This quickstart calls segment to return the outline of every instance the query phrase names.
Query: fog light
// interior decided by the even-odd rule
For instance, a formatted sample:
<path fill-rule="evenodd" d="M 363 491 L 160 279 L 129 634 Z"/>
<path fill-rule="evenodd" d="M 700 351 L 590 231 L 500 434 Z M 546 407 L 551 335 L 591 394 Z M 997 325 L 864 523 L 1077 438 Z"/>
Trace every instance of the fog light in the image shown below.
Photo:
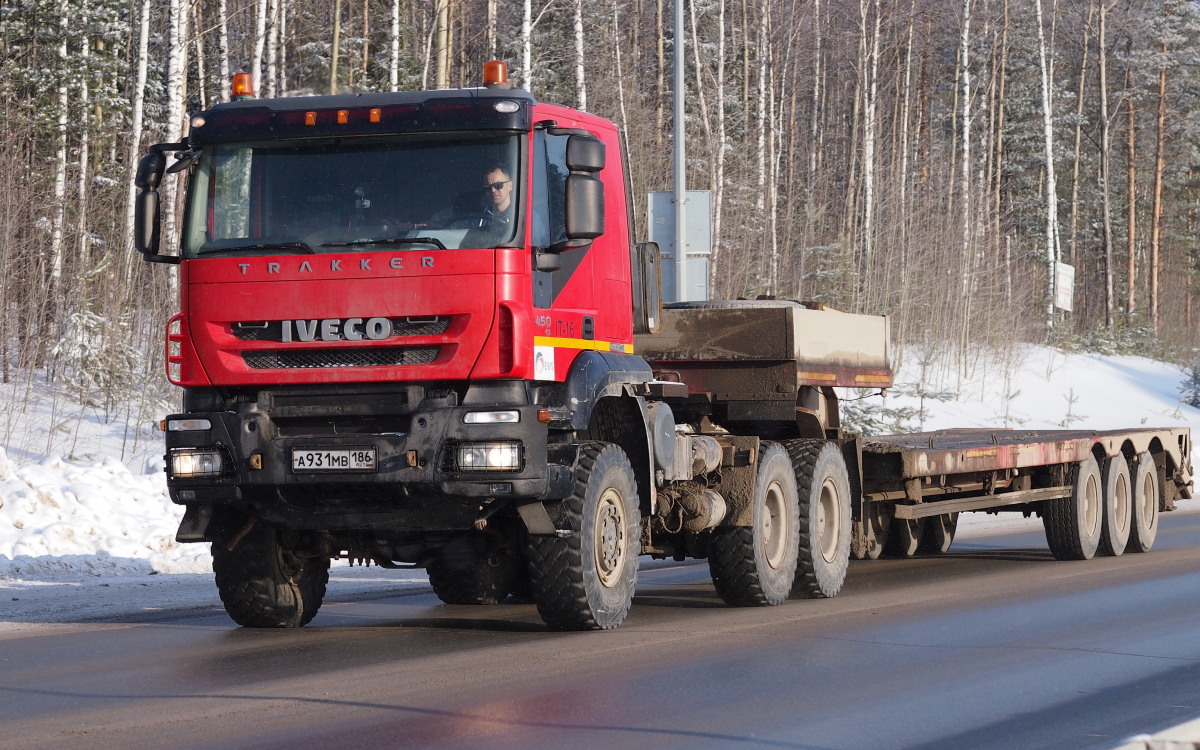
<path fill-rule="evenodd" d="M 170 458 L 171 477 L 185 479 L 190 478 L 220 476 L 224 470 L 224 459 L 221 452 L 213 449 L 177 449 L 170 452 Z"/>
<path fill-rule="evenodd" d="M 467 424 L 501 424 L 518 423 L 520 420 L 520 413 L 515 410 L 471 412 L 464 415 L 463 422 Z"/>
<path fill-rule="evenodd" d="M 167 420 L 167 431 L 173 432 L 186 431 L 202 431 L 211 429 L 211 421 L 207 419 L 194 418 L 196 419 L 171 419 Z"/>
<path fill-rule="evenodd" d="M 505 442 L 465 443 L 457 446 L 457 468 L 461 471 L 519 471 L 521 467 L 521 450 L 522 446 L 520 442 Z"/>

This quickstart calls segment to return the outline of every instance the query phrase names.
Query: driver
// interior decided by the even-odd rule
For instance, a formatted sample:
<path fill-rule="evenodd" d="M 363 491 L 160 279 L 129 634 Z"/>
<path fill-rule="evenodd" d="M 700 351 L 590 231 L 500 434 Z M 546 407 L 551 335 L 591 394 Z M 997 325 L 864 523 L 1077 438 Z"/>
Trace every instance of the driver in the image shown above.
<path fill-rule="evenodd" d="M 462 241 L 461 248 L 475 248 L 490 247 L 506 240 L 512 236 L 515 212 L 512 198 L 513 182 L 508 171 L 500 165 L 495 165 L 484 174 L 485 206 L 479 219 L 474 222 Z"/>

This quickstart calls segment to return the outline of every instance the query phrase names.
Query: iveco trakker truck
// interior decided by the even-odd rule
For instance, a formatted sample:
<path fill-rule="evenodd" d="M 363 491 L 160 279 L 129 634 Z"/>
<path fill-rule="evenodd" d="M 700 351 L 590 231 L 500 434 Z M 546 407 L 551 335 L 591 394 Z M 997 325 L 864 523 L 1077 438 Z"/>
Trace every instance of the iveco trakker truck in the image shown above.
<path fill-rule="evenodd" d="M 791 597 L 832 597 L 841 590 L 850 558 L 946 550 L 960 511 L 1007 509 L 1042 515 L 1053 554 L 1071 560 L 1151 546 L 1159 512 L 1190 493 L 1190 436 L 1186 430 L 1050 433 L 958 431 L 865 440 L 845 434 L 839 422 L 837 387 L 886 388 L 892 384 L 887 320 L 777 300 L 660 304 L 656 247 L 633 238 L 632 198 L 619 128 L 598 116 L 542 102 L 506 84 L 502 65 L 490 63 L 481 88 L 273 99 L 238 98 L 193 116 L 186 140 L 153 146 L 139 164 L 136 245 L 149 261 L 178 265 L 179 312 L 167 325 L 167 375 L 183 392 L 182 410 L 164 419 L 169 496 L 186 509 L 177 539 L 211 543 L 218 592 L 233 620 L 248 627 L 290 627 L 309 623 L 323 602 L 331 559 L 426 569 L 434 591 L 446 603 L 483 605 L 514 595 L 530 599 L 552 629 L 609 629 L 625 620 L 637 582 L 639 556 L 707 559 L 717 593 L 732 606 L 778 605 Z M 163 180 L 183 179 L 187 186 L 179 246 L 159 249 L 158 189 Z"/>

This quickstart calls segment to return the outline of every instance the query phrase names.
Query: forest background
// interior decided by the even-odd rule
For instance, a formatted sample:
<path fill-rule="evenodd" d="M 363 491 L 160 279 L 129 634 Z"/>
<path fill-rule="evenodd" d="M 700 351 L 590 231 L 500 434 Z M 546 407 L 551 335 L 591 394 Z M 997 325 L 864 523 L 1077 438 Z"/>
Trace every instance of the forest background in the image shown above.
<path fill-rule="evenodd" d="M 925 359 L 942 350 L 967 369 L 971 347 L 1007 348 L 1024 341 L 1157 356 L 1184 364 L 1195 359 L 1200 169 L 1200 9 L 1196 3 L 1080 0 L 691 0 L 684 7 L 688 187 L 713 191 L 711 291 L 715 298 L 773 296 L 821 301 L 840 309 L 891 316 L 894 341 L 917 346 Z M 162 374 L 163 325 L 175 311 L 171 268 L 144 264 L 132 249 L 132 172 L 148 144 L 180 140 L 191 113 L 227 99 L 232 72 L 251 72 L 261 96 L 478 86 L 485 60 L 506 60 L 514 82 L 539 98 L 599 113 L 623 127 L 635 195 L 671 188 L 672 1 L 659 0 L 2 0 L 0 24 L 0 379 L 17 394 L 46 387 L 110 420 L 146 424 L 174 397 Z M 1054 307 L 1057 264 L 1074 267 L 1072 311 Z M 1 403 L 10 434 L 19 397 Z M 644 201 L 636 201 L 639 239 L 645 237 Z M 176 224 L 167 210 L 165 246 L 171 248 Z"/>

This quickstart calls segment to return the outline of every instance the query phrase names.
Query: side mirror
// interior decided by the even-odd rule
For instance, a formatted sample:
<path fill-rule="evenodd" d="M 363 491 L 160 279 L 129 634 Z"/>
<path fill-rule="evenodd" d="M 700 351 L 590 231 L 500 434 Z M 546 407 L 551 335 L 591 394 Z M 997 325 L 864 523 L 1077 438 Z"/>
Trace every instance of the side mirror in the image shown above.
<path fill-rule="evenodd" d="M 595 137 L 575 134 L 569 137 L 566 150 L 566 161 L 568 169 L 574 172 L 585 172 L 592 173 L 601 171 L 605 166 L 606 152 L 604 143 Z"/>
<path fill-rule="evenodd" d="M 634 318 L 634 333 L 639 334 L 658 333 L 662 328 L 661 312 L 661 294 L 660 251 L 656 242 L 641 242 L 631 248 L 631 254 Z"/>
<path fill-rule="evenodd" d="M 156 189 L 143 189 L 136 195 L 134 209 L 135 214 L 134 229 L 134 247 L 148 259 L 158 255 L 160 237 L 159 206 L 159 195 Z"/>
<path fill-rule="evenodd" d="M 173 144 L 157 144 L 141 158 L 134 176 L 134 184 L 138 189 L 134 204 L 134 232 L 133 243 L 136 250 L 141 253 L 147 262 L 168 263 L 176 264 L 181 261 L 177 256 L 159 255 L 160 234 L 159 199 L 158 189 L 166 169 L 166 158 L 165 151 L 179 149 L 185 147 L 186 143 Z"/>
<path fill-rule="evenodd" d="M 568 247 L 581 246 L 604 234 L 604 191 L 602 181 L 595 174 L 579 173 L 572 173 L 567 178 L 565 207 L 566 211 L 566 234 Z"/>
<path fill-rule="evenodd" d="M 134 179 L 135 186 L 141 190 L 157 190 L 162 178 L 166 164 L 166 157 L 162 152 L 155 150 L 144 155 L 140 161 Z"/>

